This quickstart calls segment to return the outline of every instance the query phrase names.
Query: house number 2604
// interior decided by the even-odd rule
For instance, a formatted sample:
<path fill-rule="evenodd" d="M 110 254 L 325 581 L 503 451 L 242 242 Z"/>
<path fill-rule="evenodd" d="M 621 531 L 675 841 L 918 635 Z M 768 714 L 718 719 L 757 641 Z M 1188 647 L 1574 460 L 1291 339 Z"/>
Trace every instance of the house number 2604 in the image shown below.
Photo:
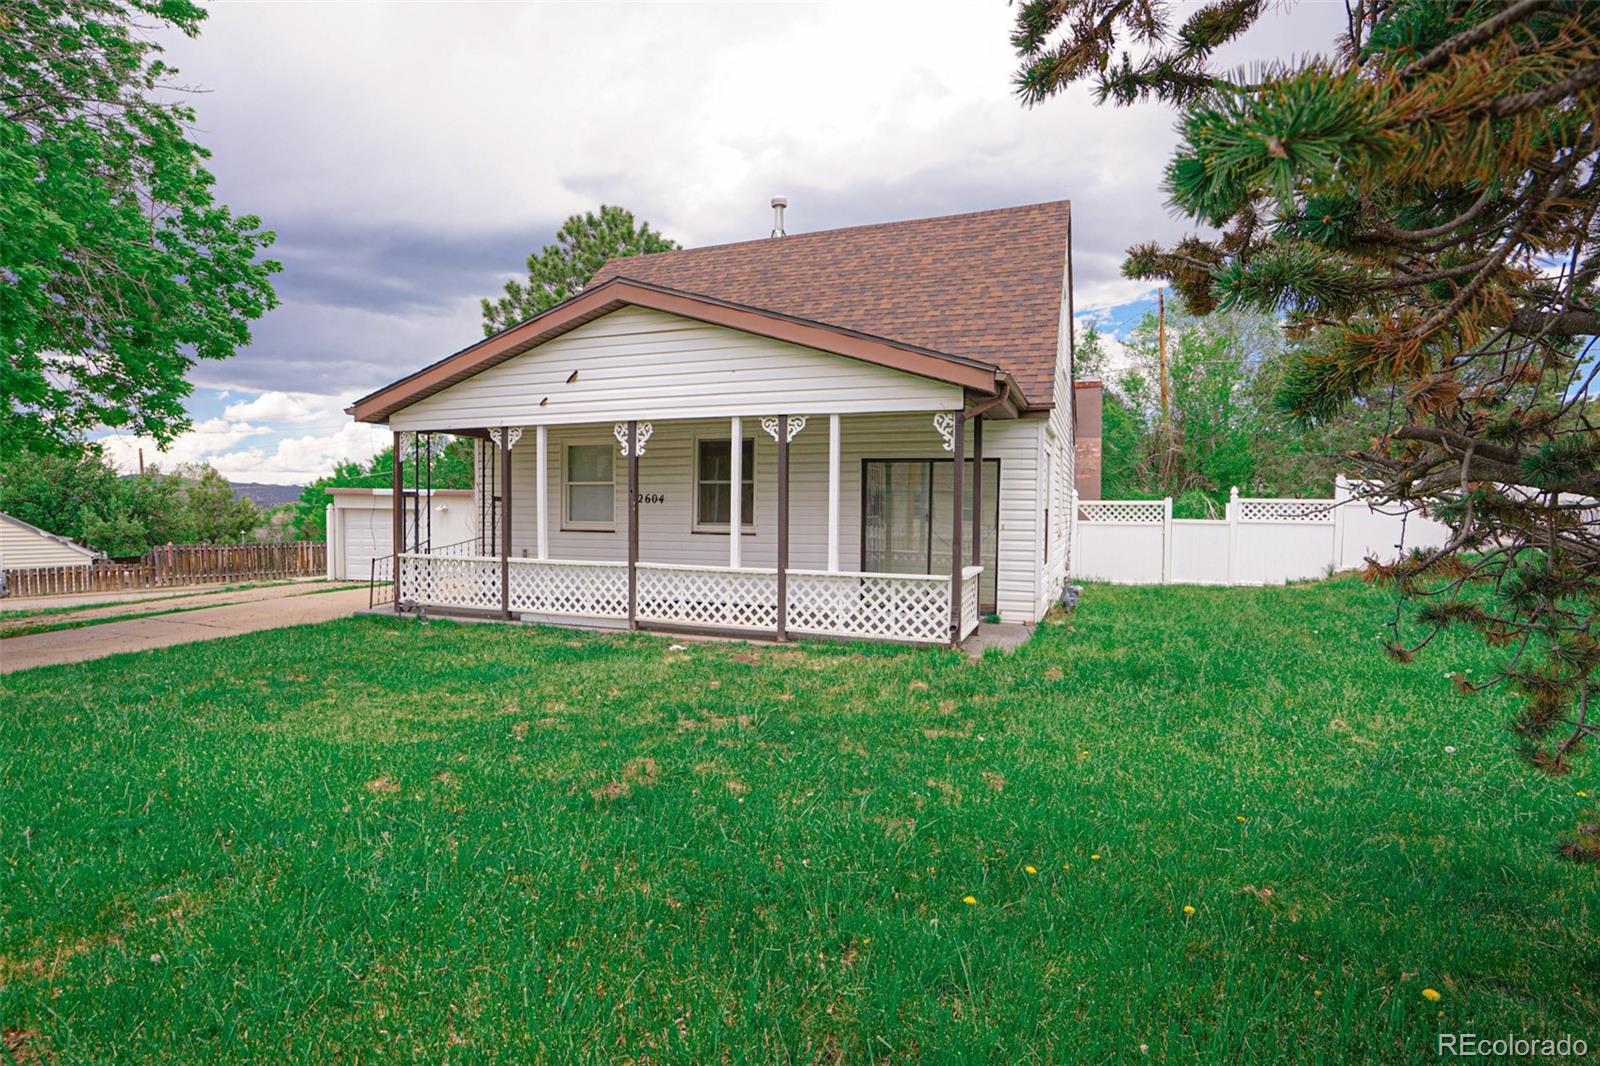
<path fill-rule="evenodd" d="M 637 499 L 640 504 L 660 504 L 665 502 L 665 495 L 661 493 L 639 493 Z"/>

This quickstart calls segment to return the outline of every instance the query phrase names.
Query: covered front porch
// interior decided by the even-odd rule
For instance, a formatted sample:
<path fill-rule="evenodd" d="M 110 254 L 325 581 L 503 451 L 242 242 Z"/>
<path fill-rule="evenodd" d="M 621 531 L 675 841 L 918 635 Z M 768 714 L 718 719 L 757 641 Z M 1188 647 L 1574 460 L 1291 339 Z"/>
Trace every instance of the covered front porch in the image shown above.
<path fill-rule="evenodd" d="M 395 609 L 553 623 L 701 632 L 782 640 L 798 637 L 865 639 L 927 644 L 957 644 L 977 629 L 981 612 L 996 610 L 1002 478 L 1024 476 L 1031 465 L 1003 461 L 1011 422 L 993 423 L 1000 454 L 985 455 L 985 412 L 995 405 L 981 400 L 951 411 L 767 415 L 453 428 L 449 432 L 477 437 L 473 539 L 452 544 L 437 544 L 415 518 L 396 517 Z M 425 492 L 418 481 L 436 433 L 398 431 L 396 492 Z M 1032 449 L 1035 436 L 1018 433 L 1014 447 Z"/>

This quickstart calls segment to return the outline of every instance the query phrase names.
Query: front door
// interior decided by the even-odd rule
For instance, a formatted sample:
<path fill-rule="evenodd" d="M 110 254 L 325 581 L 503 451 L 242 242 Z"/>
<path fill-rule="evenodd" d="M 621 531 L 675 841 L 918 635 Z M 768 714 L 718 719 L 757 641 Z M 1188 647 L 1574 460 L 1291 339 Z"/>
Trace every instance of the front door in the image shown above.
<path fill-rule="evenodd" d="M 863 461 L 862 540 L 861 546 L 862 570 L 869 572 L 933 574 L 950 573 L 953 461 L 949 459 L 869 459 Z M 980 580 L 980 610 L 994 611 L 997 566 L 999 459 L 985 459 L 984 463 L 982 561 L 984 571 Z M 970 553 L 973 461 L 968 459 L 963 482 L 963 552 Z"/>

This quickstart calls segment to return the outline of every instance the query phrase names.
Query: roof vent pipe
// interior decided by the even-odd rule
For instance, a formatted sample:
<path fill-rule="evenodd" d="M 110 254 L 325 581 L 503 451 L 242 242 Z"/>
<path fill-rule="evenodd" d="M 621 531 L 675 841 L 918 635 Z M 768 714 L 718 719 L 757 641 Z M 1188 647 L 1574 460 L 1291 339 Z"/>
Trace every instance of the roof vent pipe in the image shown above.
<path fill-rule="evenodd" d="M 788 204 L 788 199 L 784 196 L 774 196 L 771 200 L 771 206 L 774 212 L 774 222 L 771 237 L 776 238 L 785 236 L 784 219 L 784 211 Z"/>

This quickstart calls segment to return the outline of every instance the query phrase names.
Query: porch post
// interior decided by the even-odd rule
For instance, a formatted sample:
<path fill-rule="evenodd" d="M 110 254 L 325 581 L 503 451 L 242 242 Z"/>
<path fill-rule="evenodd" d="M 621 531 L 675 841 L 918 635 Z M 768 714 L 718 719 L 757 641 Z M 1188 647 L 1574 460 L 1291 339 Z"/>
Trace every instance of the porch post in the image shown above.
<path fill-rule="evenodd" d="M 777 583 L 776 626 L 776 638 L 780 641 L 787 641 L 787 572 L 789 553 L 789 420 L 788 415 L 780 415 L 777 421 L 778 429 L 776 437 L 778 460 L 777 547 L 776 579 Z"/>
<path fill-rule="evenodd" d="M 637 628 L 636 614 L 637 610 L 637 567 L 639 552 L 638 494 L 639 486 L 638 428 L 636 420 L 629 420 L 627 424 L 628 448 L 628 622 L 630 630 Z"/>
<path fill-rule="evenodd" d="M 537 559 L 544 560 L 548 558 L 548 527 L 547 514 L 548 510 L 547 428 L 543 425 L 536 427 L 536 484 L 535 488 L 537 515 Z"/>
<path fill-rule="evenodd" d="M 983 433 L 984 419 L 982 415 L 977 415 L 973 421 L 973 460 L 974 464 L 972 493 L 974 501 L 974 509 L 971 524 L 971 533 L 972 545 L 971 554 L 972 566 L 982 566 L 981 542 L 983 503 Z"/>
<path fill-rule="evenodd" d="M 403 499 L 403 465 L 400 435 L 398 431 L 393 434 L 392 509 L 392 559 L 391 574 L 394 586 L 394 609 L 397 614 L 401 612 L 400 581 L 400 556 L 404 534 Z"/>
<path fill-rule="evenodd" d="M 742 419 L 735 415 L 731 420 L 730 456 L 731 464 L 731 490 L 729 546 L 729 568 L 741 567 L 742 499 Z M 691 506 L 695 506 L 695 501 L 691 501 Z"/>
<path fill-rule="evenodd" d="M 952 557 L 950 587 L 951 631 L 951 646 L 957 646 L 960 640 L 963 557 L 963 517 L 962 512 L 965 453 L 965 412 L 959 409 L 954 413 L 953 452 L 953 505 L 951 543 Z"/>
<path fill-rule="evenodd" d="M 828 570 L 836 573 L 839 569 L 839 525 L 841 446 L 841 423 L 839 414 L 829 415 L 828 531 Z"/>
<path fill-rule="evenodd" d="M 510 621 L 509 601 L 509 558 L 511 537 L 512 491 L 512 443 L 508 427 L 501 427 L 500 433 L 502 498 L 500 540 L 501 588 L 501 610 L 502 620 Z"/>

